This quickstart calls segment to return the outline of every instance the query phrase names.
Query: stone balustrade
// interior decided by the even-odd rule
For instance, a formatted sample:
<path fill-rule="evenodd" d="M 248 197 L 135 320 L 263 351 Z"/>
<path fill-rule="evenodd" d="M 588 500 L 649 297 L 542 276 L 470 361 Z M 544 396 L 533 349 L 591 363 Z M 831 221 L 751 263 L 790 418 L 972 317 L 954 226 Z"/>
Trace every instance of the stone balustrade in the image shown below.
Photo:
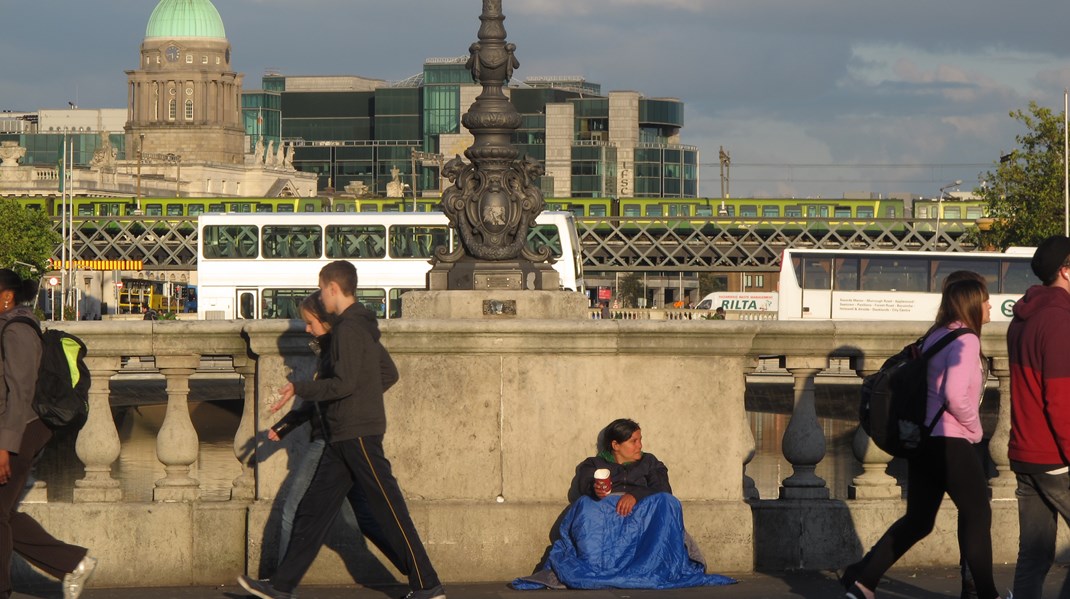
<path fill-rule="evenodd" d="M 610 319 L 624 320 L 712 320 L 713 312 L 709 310 L 702 310 L 674 308 L 610 308 Z M 726 312 L 725 320 L 777 320 L 777 313 L 768 311 L 749 311 L 734 310 Z M 591 319 L 598 320 L 603 319 L 601 307 L 588 308 L 588 315 Z"/>
<path fill-rule="evenodd" d="M 614 417 L 632 417 L 643 425 L 646 448 L 669 465 L 675 493 L 684 504 L 687 524 L 716 572 L 748 571 L 754 568 L 836 568 L 858 557 L 904 509 L 899 486 L 885 471 L 890 458 L 858 432 L 853 445 L 864 472 L 853 480 L 850 500 L 831 498 L 827 483 L 814 473 L 826 453 L 827 438 L 815 414 L 815 382 L 832 360 L 848 359 L 858 374 L 868 373 L 926 329 L 926 323 L 648 321 L 430 320 L 402 319 L 382 322 L 383 340 L 398 364 L 402 379 L 386 396 L 389 425 L 386 448 L 429 552 L 445 580 L 505 580 L 530 571 L 544 551 L 552 524 L 566 506 L 565 497 L 576 463 L 593 452 L 597 432 Z M 26 505 L 45 525 L 103 557 L 97 580 L 100 585 L 193 584 L 229 581 L 240 571 L 260 575 L 274 562 L 281 493 L 301 441 L 296 434 L 269 447 L 264 433 L 279 416 L 264 409 L 288 378 L 310 378 L 314 364 L 300 323 L 283 321 L 117 321 L 61 323 L 88 344 L 91 375 L 91 416 L 75 445 L 86 474 L 76 482 L 73 501 Z M 166 381 L 166 415 L 155 448 L 167 475 L 155 482 L 151 502 L 125 501 L 111 470 L 120 453 L 119 436 L 109 408 L 109 381 L 130 356 L 151 356 Z M 204 356 L 229 357 L 244 383 L 242 416 L 234 437 L 234 456 L 242 467 L 227 501 L 206 501 L 191 468 L 198 458 L 198 435 L 188 414 L 189 379 Z M 790 464 L 777 498 L 762 498 L 744 470 L 756 452 L 744 405 L 747 375 L 775 356 L 794 381 L 794 407 L 783 440 L 783 455 Z M 997 561 L 1015 560 L 1017 524 L 1013 477 L 1006 458 L 1009 423 L 1008 403 L 1002 400 L 990 448 L 1000 475 L 991 481 Z M 958 562 L 953 509 L 944 509 L 934 534 L 914 548 L 904 563 L 952 564 Z M 989 324 L 982 343 L 1005 399 L 1009 389 L 1003 324 Z M 323 551 L 306 580 L 311 583 L 344 583 L 350 580 L 343 556 Z M 121 564 L 138 562 L 137 574 Z"/>

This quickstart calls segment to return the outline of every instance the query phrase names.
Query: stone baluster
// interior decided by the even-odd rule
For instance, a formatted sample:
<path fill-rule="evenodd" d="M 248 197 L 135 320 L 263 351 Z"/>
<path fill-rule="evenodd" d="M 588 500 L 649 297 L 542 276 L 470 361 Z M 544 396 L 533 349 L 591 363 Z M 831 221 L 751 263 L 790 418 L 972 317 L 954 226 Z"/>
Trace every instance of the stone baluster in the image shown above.
<path fill-rule="evenodd" d="M 236 372 L 242 376 L 244 402 L 241 419 L 235 435 L 234 444 L 234 453 L 242 467 L 242 473 L 233 482 L 231 493 L 231 500 L 255 500 L 256 484 L 254 472 L 255 466 L 256 421 L 255 406 L 256 391 L 255 382 L 256 360 L 243 355 L 233 357 Z"/>
<path fill-rule="evenodd" d="M 121 482 L 111 477 L 111 466 L 119 457 L 121 447 L 110 404 L 110 380 L 120 369 L 122 359 L 118 356 L 102 356 L 86 355 L 85 362 L 91 376 L 91 385 L 89 391 L 89 413 L 87 421 L 79 433 L 75 445 L 76 455 L 84 465 L 85 477 L 74 482 L 73 501 L 78 503 L 89 502 L 117 502 L 122 500 Z"/>
<path fill-rule="evenodd" d="M 191 466 L 197 459 L 199 451 L 199 440 L 190 418 L 188 406 L 189 378 L 195 371 L 199 363 L 199 356 L 156 356 L 157 366 L 165 377 L 168 402 L 164 420 L 157 437 L 156 449 L 158 460 L 164 464 L 166 476 L 156 481 L 153 496 L 154 501 L 193 501 L 200 497 L 199 482 L 190 476 Z"/>
<path fill-rule="evenodd" d="M 742 413 L 742 420 L 740 428 L 741 432 L 741 448 L 744 454 L 742 483 L 744 500 L 756 500 L 760 499 L 760 494 L 753 479 L 746 474 L 746 467 L 752 461 L 756 454 L 756 441 L 752 432 L 747 411 L 744 406 Z M 757 359 L 755 359 L 753 364 L 748 364 L 743 367 L 743 375 L 745 380 L 747 376 L 756 370 L 757 366 Z"/>
<path fill-rule="evenodd" d="M 781 482 L 780 499 L 826 499 L 830 496 L 826 482 L 815 474 L 816 467 L 826 454 L 826 442 L 824 433 L 817 420 L 814 389 L 814 377 L 828 365 L 828 358 L 802 357 L 790 357 L 785 359 L 785 368 L 794 376 L 794 407 L 792 416 L 783 436 L 782 444 L 784 457 L 793 465 L 793 474 Z"/>
<path fill-rule="evenodd" d="M 852 448 L 854 456 L 862 465 L 863 473 L 853 479 L 848 488 L 848 498 L 853 499 L 887 499 L 898 498 L 902 497 L 902 491 L 895 478 L 887 474 L 887 467 L 893 457 L 880 449 L 872 440 L 860 425 L 856 430 L 853 440 Z M 856 368 L 856 373 L 862 378 L 876 372 L 876 366 L 883 363 L 885 359 L 874 359 L 872 363 L 873 368 L 869 369 Z"/>
<path fill-rule="evenodd" d="M 1008 454 L 1009 441 L 1011 428 L 1011 399 L 1009 358 L 1005 357 L 993 357 L 992 362 L 992 373 L 997 377 L 999 386 L 999 407 L 997 425 L 989 443 L 989 453 L 997 468 L 997 476 L 989 481 L 992 499 L 1015 499 L 1015 492 L 1017 487 L 1016 476 L 1011 470 Z"/>

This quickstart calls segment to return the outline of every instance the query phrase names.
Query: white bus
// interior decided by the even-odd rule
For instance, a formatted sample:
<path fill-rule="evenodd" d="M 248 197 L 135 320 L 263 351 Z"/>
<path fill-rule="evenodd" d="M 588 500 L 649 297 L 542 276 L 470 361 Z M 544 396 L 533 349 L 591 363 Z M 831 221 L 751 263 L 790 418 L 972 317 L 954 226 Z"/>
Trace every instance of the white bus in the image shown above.
<path fill-rule="evenodd" d="M 695 306 L 695 310 L 715 310 L 720 307 L 727 311 L 763 311 L 774 312 L 778 311 L 778 293 L 774 291 L 762 292 L 732 292 L 722 291 L 708 294 Z"/>
<path fill-rule="evenodd" d="M 1029 267 L 1033 251 L 944 253 L 903 251 L 857 251 L 788 249 L 783 253 L 779 284 L 779 319 L 890 320 L 933 321 L 939 306 L 944 279 L 953 271 L 966 270 L 981 274 L 986 280 L 991 299 L 993 321 L 1011 320 L 1013 305 L 1030 286 L 1039 283 Z"/>
<path fill-rule="evenodd" d="M 437 246 L 455 247 L 458 242 L 443 212 L 412 213 L 219 213 L 203 214 L 198 217 L 198 313 L 200 319 L 226 319 L 299 318 L 298 303 L 317 288 L 318 271 L 329 262 L 340 259 L 352 261 L 358 270 L 357 299 L 383 319 L 401 316 L 401 295 L 407 291 L 425 289 L 431 258 Z M 545 212 L 539 215 L 528 236 L 530 246 L 548 245 L 564 289 L 584 291 L 580 253 L 573 215 L 566 212 Z"/>

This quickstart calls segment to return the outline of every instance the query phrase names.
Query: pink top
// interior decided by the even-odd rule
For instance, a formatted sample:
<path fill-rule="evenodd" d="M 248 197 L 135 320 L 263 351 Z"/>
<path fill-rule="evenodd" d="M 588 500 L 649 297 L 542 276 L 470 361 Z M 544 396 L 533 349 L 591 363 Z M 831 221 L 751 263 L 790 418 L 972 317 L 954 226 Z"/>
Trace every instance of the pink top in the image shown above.
<path fill-rule="evenodd" d="M 979 406 L 984 387 L 983 373 L 980 354 L 980 341 L 977 335 L 966 334 L 959 337 L 931 358 L 927 371 L 928 385 L 927 411 L 926 422 L 930 423 L 943 403 L 947 401 L 947 409 L 933 429 L 932 436 L 964 438 L 972 443 L 980 443 L 983 433 L 979 416 Z M 952 330 L 964 327 L 964 323 L 956 322 L 945 328 L 934 331 L 926 340 L 923 346 L 926 350 Z"/>

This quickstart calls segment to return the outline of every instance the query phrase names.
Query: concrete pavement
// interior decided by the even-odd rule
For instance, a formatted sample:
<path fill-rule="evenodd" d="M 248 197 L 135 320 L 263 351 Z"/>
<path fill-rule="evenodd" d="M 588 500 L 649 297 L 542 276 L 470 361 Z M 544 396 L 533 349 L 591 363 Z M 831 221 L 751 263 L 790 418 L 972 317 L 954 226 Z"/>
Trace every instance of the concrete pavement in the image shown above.
<path fill-rule="evenodd" d="M 513 591 L 504 583 L 448 584 L 447 588 L 450 599 L 677 599 L 718 598 L 747 599 L 792 597 L 815 598 L 842 598 L 842 592 L 832 572 L 798 571 L 794 572 L 757 573 L 734 576 L 741 582 L 732 586 L 695 588 L 665 591 L 633 590 L 559 591 Z M 877 591 L 880 599 L 934 599 L 960 596 L 959 575 L 957 569 L 939 568 L 922 569 L 902 568 L 891 571 Z M 224 586 L 208 587 L 113 589 L 86 589 L 81 599 L 241 599 L 247 596 L 241 588 L 232 583 Z M 298 589 L 301 599 L 391 599 L 403 596 L 408 591 L 402 584 L 372 589 L 353 586 L 345 587 L 302 587 Z M 58 583 L 38 585 L 34 588 L 19 588 L 14 599 L 58 599 L 62 597 Z M 1059 590 L 1068 573 L 1067 565 L 1057 565 L 1047 577 L 1044 597 L 1059 597 Z M 1010 586 L 1013 575 L 1013 565 L 998 565 L 995 570 L 997 587 L 1002 592 Z"/>

